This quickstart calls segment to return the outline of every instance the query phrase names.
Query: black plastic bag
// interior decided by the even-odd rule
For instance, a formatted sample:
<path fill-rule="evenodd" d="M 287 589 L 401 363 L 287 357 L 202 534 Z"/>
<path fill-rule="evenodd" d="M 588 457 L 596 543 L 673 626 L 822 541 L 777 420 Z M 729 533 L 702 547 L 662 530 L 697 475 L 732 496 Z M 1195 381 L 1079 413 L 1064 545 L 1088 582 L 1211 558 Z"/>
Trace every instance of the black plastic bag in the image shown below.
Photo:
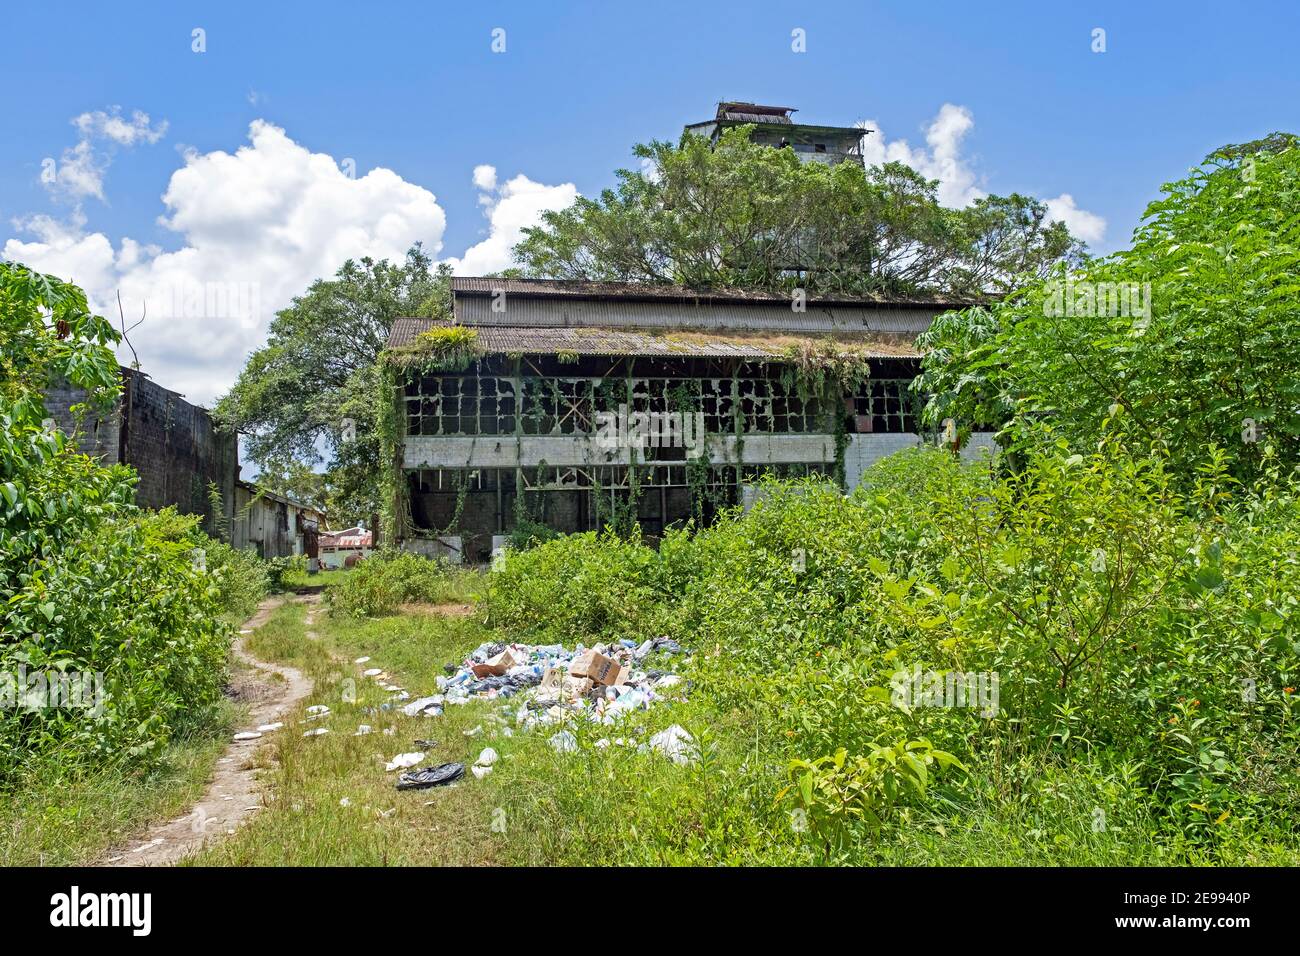
<path fill-rule="evenodd" d="M 398 790 L 423 789 L 450 784 L 462 778 L 465 773 L 465 764 L 457 762 L 451 762 L 432 767 L 428 767 L 402 773 L 399 777 L 396 786 Z"/>

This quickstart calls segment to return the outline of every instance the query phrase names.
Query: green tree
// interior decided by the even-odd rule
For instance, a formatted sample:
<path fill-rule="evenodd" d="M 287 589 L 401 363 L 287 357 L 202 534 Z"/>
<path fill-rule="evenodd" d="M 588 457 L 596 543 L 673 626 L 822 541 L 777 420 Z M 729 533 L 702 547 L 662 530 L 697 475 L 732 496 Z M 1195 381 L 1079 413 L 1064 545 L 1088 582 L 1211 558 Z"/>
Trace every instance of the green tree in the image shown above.
<path fill-rule="evenodd" d="M 74 285 L 11 262 L 0 262 L 0 693 L 15 693 L 14 675 L 73 675 L 84 692 L 86 675 L 103 675 L 98 706 L 0 706 L 0 789 L 20 770 L 56 754 L 61 772 L 86 762 L 143 760 L 158 754 L 174 729 L 203 723 L 221 696 L 230 632 L 218 619 L 222 579 L 194 557 L 209 542 L 197 529 L 198 518 L 168 511 L 145 514 L 132 502 L 136 475 L 127 466 L 104 467 L 78 450 L 65 434 L 46 425 L 43 392 L 59 378 L 87 391 L 92 405 L 112 400 L 119 388 L 119 369 L 112 347 L 119 337 L 106 320 L 89 312 L 84 293 Z"/>
<path fill-rule="evenodd" d="M 1061 267 L 999 303 L 941 317 L 920 341 L 929 350 L 917 388 L 931 397 L 925 413 L 932 424 L 951 417 L 964 427 L 981 421 L 1005 426 L 1004 441 L 1019 442 L 1034 421 L 1050 420 L 1056 433 L 1079 448 L 1094 445 L 1109 418 L 1137 446 L 1168 448 L 1174 470 L 1189 478 L 1214 447 L 1225 449 L 1233 478 L 1250 483 L 1264 471 L 1270 448 L 1286 469 L 1300 463 L 1300 214 L 1300 151 L 1293 137 L 1277 134 L 1254 143 L 1217 150 L 1185 178 L 1162 187 L 1163 196 L 1148 206 L 1130 249 L 1072 270 Z"/>
<path fill-rule="evenodd" d="M 634 148 L 643 165 L 639 171 L 618 170 L 616 187 L 593 199 L 580 196 L 569 208 L 544 214 L 542 226 L 528 229 L 514 252 L 524 274 L 542 277 L 782 290 L 800 286 L 818 293 L 947 294 L 971 295 L 1010 288 L 1022 273 L 1041 275 L 1056 261 L 1080 262 L 1083 248 L 1062 223 L 1049 223 L 1044 205 L 1025 196 L 988 197 L 963 210 L 946 209 L 937 201 L 937 185 L 900 162 L 870 167 L 801 163 L 793 151 L 751 143 L 751 126 L 726 131 L 716 145 L 689 133 L 676 146 L 660 141 Z"/>
<path fill-rule="evenodd" d="M 273 319 L 266 344 L 251 354 L 235 385 L 217 404 L 216 415 L 227 426 L 246 434 L 245 453 L 267 473 L 269 482 L 288 491 L 284 481 L 307 466 L 326 465 L 331 512 L 346 521 L 367 518 L 379 509 L 380 444 L 375 428 L 378 394 L 376 362 L 396 318 L 450 314 L 449 267 L 435 265 L 418 243 L 400 264 L 368 259 L 346 262 L 331 279 L 318 280 Z"/>

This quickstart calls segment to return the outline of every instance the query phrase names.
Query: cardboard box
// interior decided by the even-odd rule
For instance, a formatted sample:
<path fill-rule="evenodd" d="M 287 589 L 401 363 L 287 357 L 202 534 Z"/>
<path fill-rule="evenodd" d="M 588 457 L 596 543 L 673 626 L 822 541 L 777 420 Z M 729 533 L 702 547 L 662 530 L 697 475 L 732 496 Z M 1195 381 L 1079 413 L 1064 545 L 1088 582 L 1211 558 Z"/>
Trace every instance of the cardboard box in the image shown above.
<path fill-rule="evenodd" d="M 560 668 L 550 668 L 545 673 L 539 686 L 538 696 L 547 699 L 558 699 L 571 700 L 584 696 L 589 692 L 593 685 L 589 678 L 576 676 Z"/>
<path fill-rule="evenodd" d="M 576 676 L 590 678 L 596 685 L 614 685 L 625 681 L 627 676 L 625 670 L 615 660 L 590 649 L 574 660 L 570 666 L 570 673 Z"/>
<path fill-rule="evenodd" d="M 489 659 L 485 664 L 472 664 L 472 670 L 475 676 L 480 679 L 489 676 L 503 676 L 511 668 L 520 663 L 507 648 L 497 655 Z"/>

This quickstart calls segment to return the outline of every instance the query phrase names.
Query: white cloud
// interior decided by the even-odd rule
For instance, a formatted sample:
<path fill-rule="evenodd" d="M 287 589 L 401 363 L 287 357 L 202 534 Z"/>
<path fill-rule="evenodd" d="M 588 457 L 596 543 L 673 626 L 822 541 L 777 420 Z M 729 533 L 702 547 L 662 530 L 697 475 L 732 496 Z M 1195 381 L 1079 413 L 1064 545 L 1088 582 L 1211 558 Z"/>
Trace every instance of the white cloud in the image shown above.
<path fill-rule="evenodd" d="M 473 171 L 473 183 L 476 188 L 482 191 L 491 191 L 496 189 L 497 183 L 497 173 L 496 168 L 490 165 L 484 164 L 475 167 Z"/>
<path fill-rule="evenodd" d="M 894 161 L 903 163 L 930 179 L 938 180 L 938 198 L 940 203 L 951 208 L 963 208 L 988 194 L 978 184 L 980 179 L 962 152 L 962 142 L 975 125 L 973 115 L 967 108 L 946 102 L 925 130 L 926 145 L 913 147 L 904 139 L 888 141 L 877 122 L 872 119 L 858 124 L 871 132 L 864 137 L 862 148 L 866 162 L 873 165 Z M 1078 208 L 1073 197 L 1066 192 L 1054 199 L 1044 200 L 1051 219 L 1065 222 L 1073 234 L 1087 242 L 1100 242 L 1104 236 L 1107 221 L 1100 215 Z"/>
<path fill-rule="evenodd" d="M 550 186 L 538 183 L 520 174 L 499 186 L 496 168 L 481 164 L 474 169 L 473 183 L 483 193 L 479 198 L 489 222 L 487 237 L 467 250 L 463 257 L 448 260 L 457 274 L 477 275 L 504 270 L 515 264 L 510 250 L 522 237 L 523 228 L 539 224 L 543 212 L 561 209 L 573 203 L 579 194 L 573 183 Z"/>
<path fill-rule="evenodd" d="M 283 130 L 260 120 L 249 125 L 249 144 L 234 152 L 188 153 L 162 196 L 167 212 L 158 222 L 181 237 L 181 248 L 168 252 L 124 238 L 116 246 L 101 232 L 86 232 L 79 210 L 65 223 L 40 215 L 14 223 L 32 240 L 9 239 L 2 256 L 69 279 L 85 288 L 97 312 L 117 318 L 116 291 L 120 289 L 129 323 L 148 307 L 148 320 L 131 335 L 144 369 L 163 385 L 185 393 L 192 401 L 211 402 L 234 382 L 248 352 L 262 343 L 270 317 L 317 278 L 331 276 L 348 257 L 402 258 L 411 244 L 421 240 L 434 256 L 441 250 L 446 217 L 433 194 L 385 169 L 375 169 L 360 178 L 348 178 L 331 156 L 312 152 L 290 139 Z"/>
<path fill-rule="evenodd" d="M 73 118 L 70 123 L 80 132 L 80 139 L 74 146 L 65 148 L 58 162 L 48 158 L 42 165 L 42 183 L 54 198 L 79 203 L 89 196 L 105 202 L 104 177 L 112 159 L 112 148 L 131 147 L 141 143 L 154 144 L 165 135 L 168 123 L 163 119 L 155 127 L 146 113 L 136 110 L 129 119 L 122 116 L 120 107 L 115 106 L 108 111 L 85 112 Z M 96 141 L 109 143 L 109 150 L 96 148 Z"/>
<path fill-rule="evenodd" d="M 1107 221 L 1101 216 L 1078 208 L 1072 195 L 1063 192 L 1059 197 L 1044 200 L 1051 220 L 1064 222 L 1072 234 L 1088 243 L 1100 243 L 1104 237 Z"/>
<path fill-rule="evenodd" d="M 109 111 L 96 111 L 83 113 L 73 119 L 72 123 L 81 133 L 84 138 L 104 138 L 124 146 L 132 146 L 139 142 L 154 144 L 164 136 L 168 127 L 167 121 L 162 119 L 156 127 L 152 126 L 149 114 L 134 110 L 129 120 L 122 117 L 120 107 L 115 106 Z"/>

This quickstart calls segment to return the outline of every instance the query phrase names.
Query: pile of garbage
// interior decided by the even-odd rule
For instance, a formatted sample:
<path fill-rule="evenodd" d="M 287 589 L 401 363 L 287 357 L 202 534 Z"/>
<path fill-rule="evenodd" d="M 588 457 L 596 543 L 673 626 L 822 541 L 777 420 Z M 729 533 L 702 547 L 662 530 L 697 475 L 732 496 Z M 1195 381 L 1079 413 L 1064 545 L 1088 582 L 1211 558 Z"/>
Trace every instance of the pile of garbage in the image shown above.
<path fill-rule="evenodd" d="M 408 717 L 440 717 L 446 707 L 466 704 L 473 700 L 503 700 L 502 711 L 524 730 L 580 718 L 609 725 L 632 711 L 647 709 L 663 699 L 666 690 L 684 683 L 679 675 L 647 664 L 652 654 L 683 655 L 688 653 L 677 642 L 663 636 L 640 643 L 626 641 L 586 648 L 581 645 L 571 651 L 561 645 L 481 644 L 460 665 L 448 664 L 446 676 L 437 678 L 437 693 L 411 700 L 408 692 L 390 682 L 387 674 L 375 667 L 363 673 L 395 696 L 379 709 L 399 708 Z M 466 764 L 456 762 L 419 768 L 426 756 L 425 752 L 400 753 L 386 764 L 389 772 L 402 770 L 397 782 L 399 791 L 454 785 L 466 775 Z M 622 740 L 598 740 L 595 746 L 626 745 L 643 752 L 654 750 L 681 764 L 693 762 L 699 754 L 689 733 L 675 725 L 654 736 L 648 745 Z M 478 780 L 490 773 L 499 756 L 488 746 L 469 769 Z M 562 752 L 576 749 L 576 736 L 563 729 L 551 738 L 551 745 Z M 482 724 L 464 733 L 471 737 L 482 731 Z M 370 662 L 367 656 L 354 661 L 360 666 Z M 509 723 L 503 716 L 491 717 L 500 724 Z M 502 735 L 513 735 L 507 725 Z"/>
<path fill-rule="evenodd" d="M 437 678 L 437 693 L 403 703 L 402 710 L 406 716 L 440 716 L 447 706 L 462 705 L 472 700 L 519 698 L 516 722 L 523 728 L 560 722 L 570 715 L 582 715 L 608 725 L 631 711 L 647 709 L 663 697 L 661 692 L 682 683 L 682 677 L 662 669 L 642 666 L 655 651 L 671 655 L 687 653 L 675 640 L 657 637 L 638 644 L 632 640 L 586 648 L 581 645 L 571 651 L 560 645 L 539 645 L 486 643 L 475 649 L 461 665 L 447 665 L 448 675 Z"/>

